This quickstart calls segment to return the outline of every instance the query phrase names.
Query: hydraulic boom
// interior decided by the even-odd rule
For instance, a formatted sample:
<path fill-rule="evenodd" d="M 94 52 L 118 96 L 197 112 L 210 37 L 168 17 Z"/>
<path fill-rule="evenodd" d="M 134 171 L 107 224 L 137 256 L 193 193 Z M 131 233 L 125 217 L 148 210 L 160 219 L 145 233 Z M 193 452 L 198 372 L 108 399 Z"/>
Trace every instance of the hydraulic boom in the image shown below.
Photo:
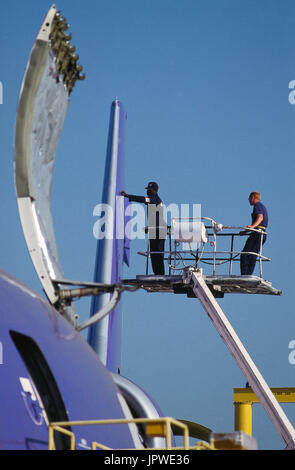
<path fill-rule="evenodd" d="M 295 449 L 295 430 L 290 422 L 259 371 L 218 303 L 204 280 L 201 269 L 188 268 L 184 272 L 183 279 L 184 283 L 190 285 L 194 293 L 200 302 L 240 368 L 277 430 L 287 445 L 287 449 Z"/>

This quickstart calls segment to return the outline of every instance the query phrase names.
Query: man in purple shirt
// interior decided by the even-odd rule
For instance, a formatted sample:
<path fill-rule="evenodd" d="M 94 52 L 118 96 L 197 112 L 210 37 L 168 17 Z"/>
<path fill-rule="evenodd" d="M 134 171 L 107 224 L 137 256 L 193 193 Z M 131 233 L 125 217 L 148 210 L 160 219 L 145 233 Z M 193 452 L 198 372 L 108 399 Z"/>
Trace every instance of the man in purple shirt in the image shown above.
<path fill-rule="evenodd" d="M 253 205 L 252 220 L 252 224 L 245 226 L 250 229 L 262 230 L 263 233 L 268 225 L 268 215 L 266 207 L 260 202 L 261 196 L 259 192 L 252 192 L 249 196 L 249 202 L 252 207 Z M 252 275 L 254 271 L 257 257 L 256 255 L 247 254 L 242 253 L 240 259 L 240 267 L 242 275 Z M 251 232 L 242 251 L 245 252 L 253 252 L 259 254 L 261 245 L 261 233 L 257 232 Z M 262 237 L 262 244 L 264 244 L 266 240 L 266 233 Z M 242 235 L 248 232 L 244 231 L 239 233 Z"/>

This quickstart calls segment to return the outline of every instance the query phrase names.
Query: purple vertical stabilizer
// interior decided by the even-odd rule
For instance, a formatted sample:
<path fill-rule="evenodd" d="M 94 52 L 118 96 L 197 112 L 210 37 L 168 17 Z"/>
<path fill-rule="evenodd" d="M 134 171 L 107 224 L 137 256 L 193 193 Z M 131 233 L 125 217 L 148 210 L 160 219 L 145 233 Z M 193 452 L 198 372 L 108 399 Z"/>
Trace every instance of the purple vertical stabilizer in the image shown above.
<path fill-rule="evenodd" d="M 101 232 L 98 243 L 94 276 L 94 282 L 100 282 L 108 284 L 116 283 L 121 281 L 123 266 L 123 261 L 129 266 L 129 241 L 125 236 L 125 200 L 120 194 L 124 187 L 124 168 L 125 164 L 124 153 L 124 138 L 126 115 L 122 104 L 117 100 L 112 103 L 111 109 L 109 131 L 102 200 L 102 204 L 107 205 L 101 219 L 101 231 L 105 230 L 103 239 Z M 91 327 L 89 331 L 88 342 L 97 353 L 99 357 L 109 370 L 117 373 L 120 366 L 121 352 L 121 329 L 122 323 L 120 302 L 112 313 Z M 91 317 L 110 301 L 112 294 L 104 294 L 92 299 L 91 312 Z"/>

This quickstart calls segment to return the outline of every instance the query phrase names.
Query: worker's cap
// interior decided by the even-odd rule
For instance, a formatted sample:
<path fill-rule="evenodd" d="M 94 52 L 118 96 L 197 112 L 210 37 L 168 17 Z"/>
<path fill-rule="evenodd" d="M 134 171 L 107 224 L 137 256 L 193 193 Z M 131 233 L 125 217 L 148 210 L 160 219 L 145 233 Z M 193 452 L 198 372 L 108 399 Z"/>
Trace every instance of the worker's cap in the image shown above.
<path fill-rule="evenodd" d="M 147 187 L 144 189 L 154 189 L 158 191 L 158 184 L 155 182 L 149 182 Z"/>

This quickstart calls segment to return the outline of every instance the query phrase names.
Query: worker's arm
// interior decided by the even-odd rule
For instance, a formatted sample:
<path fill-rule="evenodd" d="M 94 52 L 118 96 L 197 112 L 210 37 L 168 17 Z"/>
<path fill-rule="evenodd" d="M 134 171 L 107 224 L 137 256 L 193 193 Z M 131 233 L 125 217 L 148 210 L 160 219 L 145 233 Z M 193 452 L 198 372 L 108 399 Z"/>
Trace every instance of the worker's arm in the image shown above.
<path fill-rule="evenodd" d="M 128 194 L 124 191 L 121 191 L 121 195 L 128 198 L 130 202 L 138 202 L 148 204 L 150 203 L 150 198 L 148 197 L 132 195 Z"/>
<path fill-rule="evenodd" d="M 255 220 L 252 224 L 253 225 L 248 225 L 245 227 L 252 229 L 256 228 L 261 223 L 263 219 L 263 214 L 257 214 L 257 216 Z"/>
<path fill-rule="evenodd" d="M 263 218 L 263 214 L 257 214 L 257 216 L 255 220 L 252 225 L 246 225 L 247 228 L 252 229 L 256 228 L 262 222 Z M 239 232 L 239 235 L 245 235 L 250 232 L 248 231 L 243 231 Z"/>

